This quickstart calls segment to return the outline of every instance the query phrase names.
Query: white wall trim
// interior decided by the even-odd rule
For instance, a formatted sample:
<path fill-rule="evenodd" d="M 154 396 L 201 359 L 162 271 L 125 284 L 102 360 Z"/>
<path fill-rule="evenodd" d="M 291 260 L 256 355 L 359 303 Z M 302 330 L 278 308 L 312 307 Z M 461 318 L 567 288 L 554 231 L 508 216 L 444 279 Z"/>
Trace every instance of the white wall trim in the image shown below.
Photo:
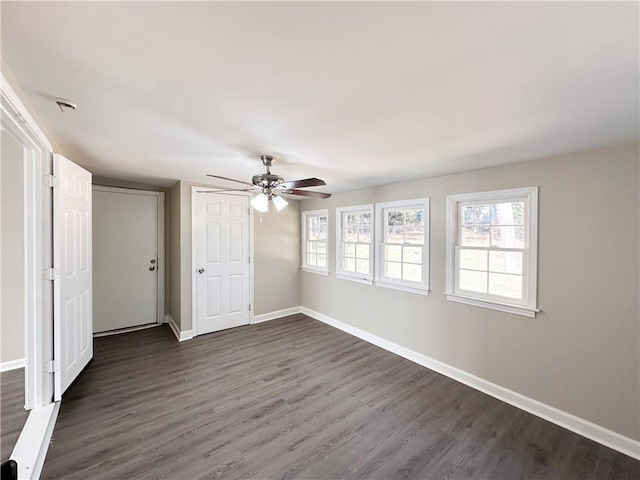
<path fill-rule="evenodd" d="M 342 322 L 303 306 L 300 312 L 313 318 L 343 331 L 453 379 L 491 396 L 576 433 L 636 459 L 640 459 L 640 442 L 559 409 L 518 393 L 424 355 Z"/>
<path fill-rule="evenodd" d="M 22 430 L 10 458 L 18 463 L 18 478 L 21 480 L 39 479 L 48 449 L 60 407 L 60 402 L 55 402 L 42 407 L 32 409 Z"/>
<path fill-rule="evenodd" d="M 14 360 L 0 363 L 0 372 L 4 372 L 22 368 L 26 367 L 25 366 L 25 358 L 22 358 Z"/>
<path fill-rule="evenodd" d="M 251 324 L 256 324 L 283 317 L 300 313 L 302 307 L 298 306 L 276 311 L 269 312 L 264 314 L 256 315 L 252 316 Z"/>
<path fill-rule="evenodd" d="M 166 323 L 168 323 L 174 334 L 178 340 L 180 342 L 192 339 L 193 337 L 193 331 L 191 330 L 180 331 L 177 325 L 173 319 L 170 315 L 165 315 L 164 319 Z"/>

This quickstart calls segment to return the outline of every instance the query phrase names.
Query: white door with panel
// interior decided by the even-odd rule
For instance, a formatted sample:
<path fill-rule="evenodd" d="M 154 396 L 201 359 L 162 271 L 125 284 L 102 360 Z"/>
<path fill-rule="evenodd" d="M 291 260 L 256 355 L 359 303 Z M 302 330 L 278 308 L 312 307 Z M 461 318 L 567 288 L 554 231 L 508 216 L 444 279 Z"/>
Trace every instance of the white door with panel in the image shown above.
<path fill-rule="evenodd" d="M 53 157 L 53 170 L 57 185 L 53 190 L 54 266 L 54 397 L 56 401 L 61 399 L 62 395 L 93 357 L 92 302 L 92 198 L 91 173 L 62 156 L 55 153 Z"/>
<path fill-rule="evenodd" d="M 93 186 L 93 313 L 95 333 L 162 322 L 164 296 L 162 296 L 164 264 L 162 247 L 164 232 L 164 193 L 157 192 L 98 186 Z"/>
<path fill-rule="evenodd" d="M 250 225 L 249 200 L 248 196 L 199 193 L 195 193 L 195 227 L 194 231 L 196 294 L 196 325 L 194 325 L 194 334 L 199 335 L 234 327 L 250 324 Z"/>

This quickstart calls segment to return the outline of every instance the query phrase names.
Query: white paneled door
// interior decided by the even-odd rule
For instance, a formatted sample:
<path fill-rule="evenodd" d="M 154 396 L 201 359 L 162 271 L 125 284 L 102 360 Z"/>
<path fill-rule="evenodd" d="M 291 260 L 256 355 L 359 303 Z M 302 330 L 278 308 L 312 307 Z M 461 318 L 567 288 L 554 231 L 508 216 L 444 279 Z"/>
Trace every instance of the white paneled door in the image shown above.
<path fill-rule="evenodd" d="M 249 200 L 248 196 L 201 193 L 196 193 L 195 244 L 196 292 L 196 322 L 194 334 L 199 335 L 242 325 L 250 324 L 250 279 Z"/>
<path fill-rule="evenodd" d="M 54 352 L 54 396 L 56 401 L 61 399 L 62 395 L 93 357 L 92 302 L 92 196 L 91 173 L 56 153 L 53 157 L 54 177 L 57 181 L 53 196 L 54 248 Z"/>

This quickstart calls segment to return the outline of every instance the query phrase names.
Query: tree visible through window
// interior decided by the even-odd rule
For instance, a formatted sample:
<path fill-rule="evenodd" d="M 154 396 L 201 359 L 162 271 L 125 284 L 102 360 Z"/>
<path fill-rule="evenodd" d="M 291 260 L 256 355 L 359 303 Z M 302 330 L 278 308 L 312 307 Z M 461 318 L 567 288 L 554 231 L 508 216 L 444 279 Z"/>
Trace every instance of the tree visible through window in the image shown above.
<path fill-rule="evenodd" d="M 303 222 L 304 226 L 303 233 L 303 268 L 314 271 L 328 272 L 328 246 L 327 242 L 328 228 L 328 214 L 326 210 L 323 211 L 303 212 Z"/>

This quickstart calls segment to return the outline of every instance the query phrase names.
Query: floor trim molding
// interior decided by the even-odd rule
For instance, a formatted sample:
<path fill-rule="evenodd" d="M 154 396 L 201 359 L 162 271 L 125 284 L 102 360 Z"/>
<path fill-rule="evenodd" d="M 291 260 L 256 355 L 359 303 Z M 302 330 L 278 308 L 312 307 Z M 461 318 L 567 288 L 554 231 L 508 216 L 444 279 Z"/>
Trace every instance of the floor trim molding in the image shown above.
<path fill-rule="evenodd" d="M 22 480 L 34 480 L 39 479 L 48 450 L 60 407 L 60 402 L 56 402 L 45 406 L 32 409 L 22 430 L 10 458 L 16 461 L 18 465 L 18 478 Z"/>
<path fill-rule="evenodd" d="M 164 319 L 166 323 L 168 323 L 174 334 L 178 340 L 180 342 L 192 339 L 193 335 L 192 330 L 181 331 L 175 322 L 173 318 L 169 315 L 165 315 Z"/>
<path fill-rule="evenodd" d="M 25 358 L 20 358 L 22 359 L 18 359 L 10 361 L 0 363 L 0 372 L 4 372 L 22 368 L 26 367 L 25 366 Z"/>
<path fill-rule="evenodd" d="M 264 322 L 280 318 L 291 315 L 297 314 L 301 312 L 302 307 L 298 306 L 279 310 L 257 315 L 254 315 L 251 321 L 251 324 L 255 324 Z"/>
<path fill-rule="evenodd" d="M 303 306 L 300 312 L 306 315 L 343 331 L 430 369 L 498 399 L 585 437 L 636 459 L 640 459 L 640 442 L 559 409 L 518 393 L 419 353 L 389 341 L 365 331 Z"/>

